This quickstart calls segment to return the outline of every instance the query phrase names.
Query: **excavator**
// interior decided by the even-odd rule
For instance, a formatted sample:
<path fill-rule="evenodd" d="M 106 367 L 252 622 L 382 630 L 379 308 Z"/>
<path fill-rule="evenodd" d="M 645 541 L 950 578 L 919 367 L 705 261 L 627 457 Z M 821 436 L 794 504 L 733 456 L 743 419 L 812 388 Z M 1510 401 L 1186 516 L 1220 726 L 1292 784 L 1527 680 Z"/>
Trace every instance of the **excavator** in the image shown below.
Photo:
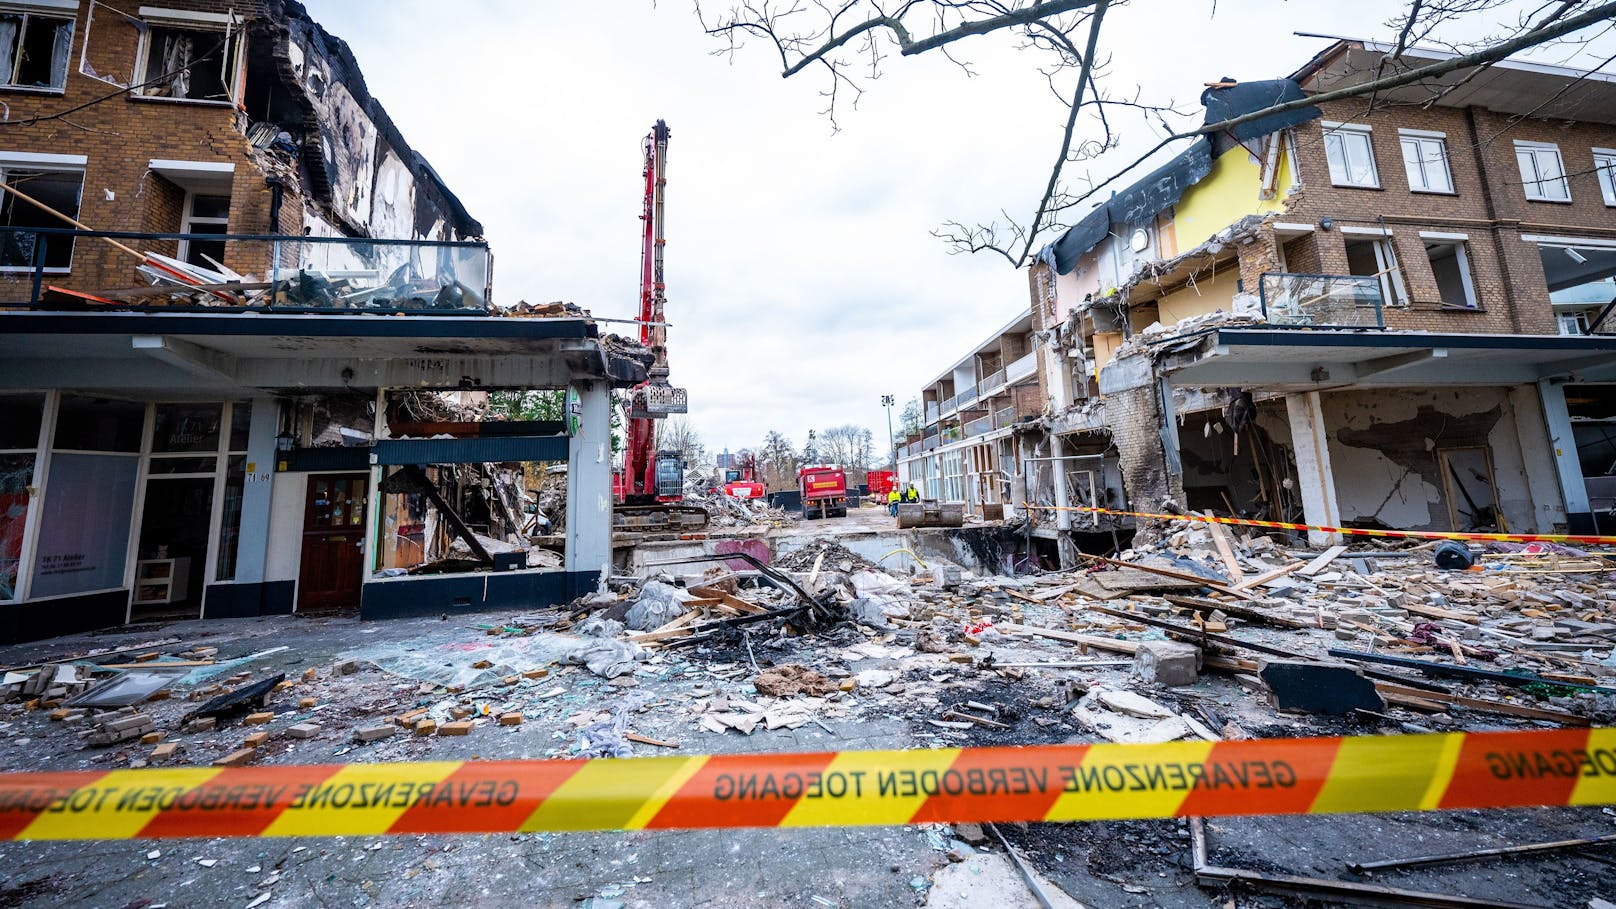
<path fill-rule="evenodd" d="M 658 119 L 644 141 L 644 196 L 639 321 L 640 342 L 650 349 L 654 357 L 646 382 L 630 390 L 626 406 L 626 447 L 621 477 L 614 485 L 620 497 L 613 513 L 614 530 L 642 532 L 674 532 L 698 530 L 708 525 L 708 513 L 701 507 L 682 505 L 685 465 L 678 451 L 656 451 L 656 422 L 672 414 L 688 413 L 688 391 L 670 385 L 666 342 L 664 263 L 664 218 L 667 162 L 670 131 L 664 120 Z"/>

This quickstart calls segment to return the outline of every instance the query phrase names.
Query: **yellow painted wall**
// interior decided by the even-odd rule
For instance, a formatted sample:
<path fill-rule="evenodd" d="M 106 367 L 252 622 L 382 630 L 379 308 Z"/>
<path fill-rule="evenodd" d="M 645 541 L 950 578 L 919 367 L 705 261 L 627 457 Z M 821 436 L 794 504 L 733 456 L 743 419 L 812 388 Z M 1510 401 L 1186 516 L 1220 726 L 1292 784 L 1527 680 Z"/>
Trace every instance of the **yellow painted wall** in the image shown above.
<path fill-rule="evenodd" d="M 1260 199 L 1261 183 L 1261 167 L 1244 147 L 1234 147 L 1215 160 L 1208 176 L 1185 192 L 1174 210 L 1176 244 L 1179 251 L 1189 251 L 1209 239 L 1218 231 L 1247 215 L 1282 211 L 1293 182 L 1293 169 L 1289 154 L 1282 144 L 1275 198 L 1267 200 Z"/>
<path fill-rule="evenodd" d="M 1095 354 L 1093 367 L 1097 376 L 1099 370 L 1111 361 L 1124 340 L 1121 332 L 1097 332 L 1092 337 Z"/>
<path fill-rule="evenodd" d="M 1240 272 L 1235 262 L 1218 269 L 1217 274 L 1200 276 L 1194 287 L 1186 286 L 1157 300 L 1158 320 L 1164 325 L 1171 325 L 1188 318 L 1221 309 L 1226 313 L 1233 312 L 1233 301 Z"/>

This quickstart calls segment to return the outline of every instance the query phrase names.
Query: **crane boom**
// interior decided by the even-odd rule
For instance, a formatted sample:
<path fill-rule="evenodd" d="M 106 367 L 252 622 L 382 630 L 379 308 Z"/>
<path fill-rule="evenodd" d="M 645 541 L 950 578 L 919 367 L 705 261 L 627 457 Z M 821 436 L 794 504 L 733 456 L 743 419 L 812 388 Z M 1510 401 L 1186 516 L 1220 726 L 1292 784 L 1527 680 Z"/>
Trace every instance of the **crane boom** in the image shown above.
<path fill-rule="evenodd" d="M 664 264 L 666 168 L 670 132 L 664 120 L 657 120 L 643 143 L 644 169 L 644 198 L 642 214 L 642 256 L 640 280 L 640 339 L 654 354 L 647 381 L 633 389 L 629 397 L 622 491 L 624 503 L 637 506 L 653 506 L 658 502 L 677 502 L 683 493 L 683 466 L 676 453 L 656 452 L 655 420 L 673 413 L 684 413 L 688 409 L 686 392 L 670 386 L 666 341 Z M 646 511 L 637 517 L 648 519 L 655 517 Z M 681 521 L 689 525 L 695 518 L 688 515 Z M 673 513 L 664 509 L 666 518 Z"/>

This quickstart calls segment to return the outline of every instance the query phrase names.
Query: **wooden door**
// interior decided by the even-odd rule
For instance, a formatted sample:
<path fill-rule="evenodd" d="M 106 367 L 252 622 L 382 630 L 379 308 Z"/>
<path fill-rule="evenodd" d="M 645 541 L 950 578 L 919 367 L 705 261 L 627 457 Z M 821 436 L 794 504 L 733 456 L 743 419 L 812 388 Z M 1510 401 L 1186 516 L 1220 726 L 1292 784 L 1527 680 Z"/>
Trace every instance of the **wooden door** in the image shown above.
<path fill-rule="evenodd" d="M 298 610 L 330 610 L 358 607 L 364 572 L 362 545 L 365 533 L 367 476 L 363 474 L 320 474 L 309 477 L 306 495 L 298 596 Z"/>

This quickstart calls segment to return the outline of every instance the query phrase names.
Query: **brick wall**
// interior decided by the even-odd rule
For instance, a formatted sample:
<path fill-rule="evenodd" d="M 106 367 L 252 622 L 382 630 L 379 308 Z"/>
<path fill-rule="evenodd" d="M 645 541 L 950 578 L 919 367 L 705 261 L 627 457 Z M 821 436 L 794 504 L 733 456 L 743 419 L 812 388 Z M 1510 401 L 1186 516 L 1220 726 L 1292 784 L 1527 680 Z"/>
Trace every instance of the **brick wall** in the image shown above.
<path fill-rule="evenodd" d="M 1368 124 L 1380 185 L 1378 189 L 1332 186 L 1320 122 L 1298 127 L 1296 145 L 1305 192 L 1294 197 L 1282 220 L 1316 223 L 1327 216 L 1339 226 L 1384 227 L 1391 236 L 1411 302 L 1405 307 L 1387 307 L 1385 318 L 1388 329 L 1458 332 L 1554 333 L 1555 327 L 1537 247 L 1520 239 L 1522 233 L 1561 233 L 1616 239 L 1616 212 L 1604 205 L 1592 168 L 1591 147 L 1616 147 L 1616 126 L 1513 119 L 1481 109 L 1395 107 L 1364 115 L 1362 102 L 1344 101 L 1322 104 L 1327 120 Z M 1479 307 L 1474 311 L 1442 307 L 1420 232 L 1464 233 Z M 1570 180 L 1572 203 L 1526 201 L 1514 155 L 1514 139 L 1558 143 Z M 1454 193 L 1416 192 L 1410 189 L 1401 154 L 1398 128 L 1444 132 Z M 1345 239 L 1338 230 L 1290 240 L 1285 247 L 1287 270 L 1297 272 L 1346 273 Z"/>
<path fill-rule="evenodd" d="M 1159 511 L 1166 501 L 1182 504 L 1185 500 L 1181 478 L 1168 471 L 1160 435 L 1162 417 L 1154 383 L 1141 387 L 1105 395 L 1105 415 L 1108 429 L 1117 452 L 1124 487 L 1130 507 L 1142 511 Z"/>

